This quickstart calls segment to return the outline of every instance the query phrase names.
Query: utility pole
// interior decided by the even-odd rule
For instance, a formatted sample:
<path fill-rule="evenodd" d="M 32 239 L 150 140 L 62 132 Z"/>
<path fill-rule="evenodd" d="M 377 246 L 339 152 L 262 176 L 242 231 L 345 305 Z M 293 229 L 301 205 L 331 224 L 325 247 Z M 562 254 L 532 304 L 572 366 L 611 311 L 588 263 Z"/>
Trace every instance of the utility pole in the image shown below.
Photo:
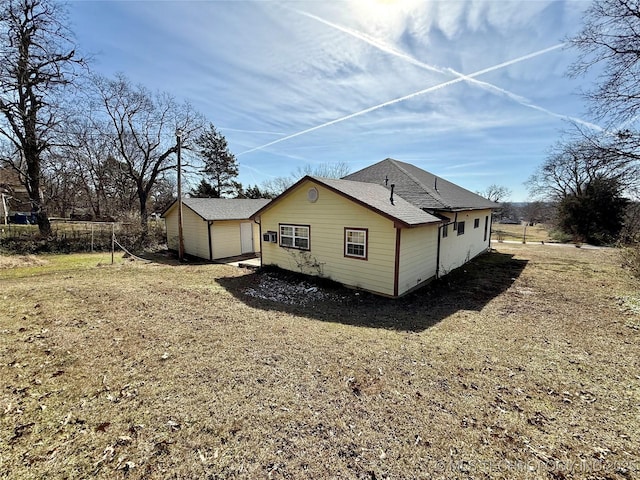
<path fill-rule="evenodd" d="M 184 256 L 183 222 L 182 188 L 181 183 L 181 141 L 182 131 L 178 128 L 176 131 L 177 153 L 177 185 L 178 207 L 178 253 L 179 261 L 183 262 Z"/>

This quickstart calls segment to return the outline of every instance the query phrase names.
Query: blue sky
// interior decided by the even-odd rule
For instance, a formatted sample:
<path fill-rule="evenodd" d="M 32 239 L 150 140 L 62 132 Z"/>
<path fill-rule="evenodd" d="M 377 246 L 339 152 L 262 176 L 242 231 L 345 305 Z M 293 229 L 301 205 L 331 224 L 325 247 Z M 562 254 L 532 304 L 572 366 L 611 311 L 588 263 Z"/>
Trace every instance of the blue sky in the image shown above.
<path fill-rule="evenodd" d="M 259 184 L 272 177 L 290 175 L 298 166 L 345 162 L 355 171 L 388 157 L 404 160 L 476 192 L 494 183 L 512 188 L 512 201 L 528 200 L 524 183 L 567 127 L 567 119 L 587 122 L 586 107 L 578 91 L 590 87 L 589 78 L 570 79 L 565 74 L 576 53 L 561 46 L 564 39 L 580 29 L 581 15 L 588 1 L 438 1 L 414 0 L 274 1 L 75 1 L 70 4 L 72 26 L 81 50 L 95 54 L 94 70 L 107 76 L 123 71 L 131 80 L 191 102 L 225 135 L 238 159 L 242 184 Z"/>

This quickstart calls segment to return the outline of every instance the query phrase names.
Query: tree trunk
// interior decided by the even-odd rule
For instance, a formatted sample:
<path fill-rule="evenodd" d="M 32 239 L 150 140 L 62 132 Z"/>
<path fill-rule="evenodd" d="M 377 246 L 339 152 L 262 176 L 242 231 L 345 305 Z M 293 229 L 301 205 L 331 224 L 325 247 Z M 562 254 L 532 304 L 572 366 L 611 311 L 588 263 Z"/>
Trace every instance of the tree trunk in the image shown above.
<path fill-rule="evenodd" d="M 41 175 L 40 160 L 37 149 L 28 144 L 24 152 L 27 168 L 27 188 L 31 204 L 32 211 L 31 213 L 35 215 L 41 236 L 46 239 L 51 236 L 51 227 L 43 201 L 40 182 Z"/>
<path fill-rule="evenodd" d="M 138 188 L 138 194 L 140 205 L 140 219 L 141 233 L 141 237 L 140 241 L 142 245 L 146 244 L 148 237 L 148 215 L 147 206 L 148 194 L 143 188 Z"/>

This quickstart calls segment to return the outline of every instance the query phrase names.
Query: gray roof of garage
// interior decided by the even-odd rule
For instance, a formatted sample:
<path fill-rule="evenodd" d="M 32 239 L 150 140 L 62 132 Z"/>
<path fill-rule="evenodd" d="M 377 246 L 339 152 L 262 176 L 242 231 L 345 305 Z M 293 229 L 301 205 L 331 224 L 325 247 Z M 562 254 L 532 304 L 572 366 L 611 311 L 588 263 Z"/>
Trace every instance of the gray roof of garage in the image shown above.
<path fill-rule="evenodd" d="M 209 221 L 220 220 L 240 220 L 249 219 L 252 215 L 271 201 L 270 199 L 237 199 L 215 198 L 183 198 L 183 204 L 205 220 Z M 177 200 L 162 214 L 164 218 L 171 209 L 177 205 Z"/>

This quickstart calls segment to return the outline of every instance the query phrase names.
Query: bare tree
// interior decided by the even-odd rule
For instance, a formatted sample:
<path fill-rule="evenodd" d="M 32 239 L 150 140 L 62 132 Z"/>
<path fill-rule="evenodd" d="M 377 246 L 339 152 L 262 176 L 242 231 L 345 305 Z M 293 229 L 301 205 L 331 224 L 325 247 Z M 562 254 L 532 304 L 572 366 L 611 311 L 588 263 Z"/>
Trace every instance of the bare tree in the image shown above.
<path fill-rule="evenodd" d="M 585 93 L 591 113 L 595 118 L 605 123 L 606 127 L 604 132 L 595 132 L 577 129 L 587 142 L 611 155 L 633 162 L 640 162 L 640 133 L 639 128 L 640 106 L 640 2 L 627 0 L 595 0 L 585 13 L 582 30 L 567 42 L 579 52 L 578 60 L 570 68 L 570 76 L 581 76 L 597 68 L 600 73 L 595 87 Z"/>
<path fill-rule="evenodd" d="M 272 197 L 276 197 L 287 189 L 295 183 L 296 179 L 288 176 L 279 176 L 263 181 L 261 185 L 261 190 L 265 192 Z"/>
<path fill-rule="evenodd" d="M 61 133 L 62 145 L 54 149 L 53 153 L 47 161 L 47 186 L 57 185 L 61 186 L 57 193 L 63 195 L 71 190 L 80 202 L 73 202 L 73 209 L 78 206 L 91 208 L 94 219 L 114 215 L 115 211 L 113 200 L 125 199 L 129 194 L 126 190 L 114 184 L 114 169 L 120 165 L 113 159 L 111 143 L 109 137 L 101 134 L 101 129 L 96 128 L 90 109 L 86 108 L 84 118 L 78 117 L 68 122 L 65 131 Z M 59 205 L 69 204 L 68 200 L 56 197 L 56 193 L 52 191 L 52 203 Z M 60 214 L 65 215 L 68 209 L 63 209 Z M 128 190 L 131 191 L 131 181 L 129 181 Z M 68 189 L 64 184 L 73 185 Z"/>
<path fill-rule="evenodd" d="M 582 30 L 574 37 L 569 39 L 569 43 L 580 52 L 579 59 L 575 62 L 570 71 L 572 75 L 581 75 L 591 70 L 596 65 L 603 67 L 599 82 L 596 88 L 586 93 L 593 114 L 600 119 L 608 119 L 611 125 L 620 125 L 635 120 L 640 112 L 640 5 L 637 1 L 623 0 L 597 0 L 591 4 L 584 17 Z"/>
<path fill-rule="evenodd" d="M 335 163 L 326 163 L 315 166 L 308 164 L 303 166 L 299 166 L 288 176 L 283 176 L 277 177 L 264 181 L 262 184 L 261 190 L 271 197 L 275 197 L 284 191 L 306 175 L 328 178 L 341 178 L 350 174 L 350 166 L 345 162 L 337 162 Z"/>
<path fill-rule="evenodd" d="M 3 0 L 0 4 L 0 82 L 0 135 L 8 139 L 13 148 L 13 153 L 7 160 L 20 174 L 28 191 L 33 211 L 36 215 L 40 231 L 43 236 L 50 236 L 50 225 L 42 195 L 42 159 L 44 154 L 55 142 L 54 138 L 60 122 L 60 96 L 65 88 L 73 84 L 75 67 L 85 62 L 77 57 L 71 33 L 67 26 L 64 5 L 54 0 Z"/>
<path fill-rule="evenodd" d="M 305 176 L 306 175 L 328 178 L 341 178 L 346 176 L 352 171 L 346 162 L 336 162 L 334 163 L 325 163 L 314 166 L 309 163 L 302 167 L 299 166 L 291 175 L 296 181 Z"/>
<path fill-rule="evenodd" d="M 180 130 L 183 147 L 188 148 L 193 139 L 199 135 L 204 125 L 204 118 L 187 103 L 180 104 L 167 93 L 152 93 L 142 86 L 135 86 L 122 74 L 113 79 L 101 77 L 94 79 L 99 101 L 105 113 L 109 127 L 103 134 L 111 139 L 116 160 L 124 165 L 127 175 L 135 186 L 138 201 L 143 239 L 147 237 L 148 229 L 148 201 L 156 183 L 170 170 L 176 168 L 175 162 L 177 149 L 176 132 Z"/>
<path fill-rule="evenodd" d="M 502 201 L 506 200 L 511 196 L 512 192 L 509 188 L 495 184 L 492 184 L 485 189 L 481 191 L 475 192 L 479 195 L 489 200 L 497 203 L 501 203 Z"/>
<path fill-rule="evenodd" d="M 531 194 L 535 197 L 559 201 L 568 196 L 579 196 L 583 194 L 587 186 L 599 179 L 606 178 L 616 182 L 630 189 L 637 185 L 640 180 L 640 170 L 638 164 L 635 160 L 620 154 L 612 149 L 603 148 L 586 137 L 556 143 L 549 155 L 543 163 L 529 179 L 527 184 Z"/>

